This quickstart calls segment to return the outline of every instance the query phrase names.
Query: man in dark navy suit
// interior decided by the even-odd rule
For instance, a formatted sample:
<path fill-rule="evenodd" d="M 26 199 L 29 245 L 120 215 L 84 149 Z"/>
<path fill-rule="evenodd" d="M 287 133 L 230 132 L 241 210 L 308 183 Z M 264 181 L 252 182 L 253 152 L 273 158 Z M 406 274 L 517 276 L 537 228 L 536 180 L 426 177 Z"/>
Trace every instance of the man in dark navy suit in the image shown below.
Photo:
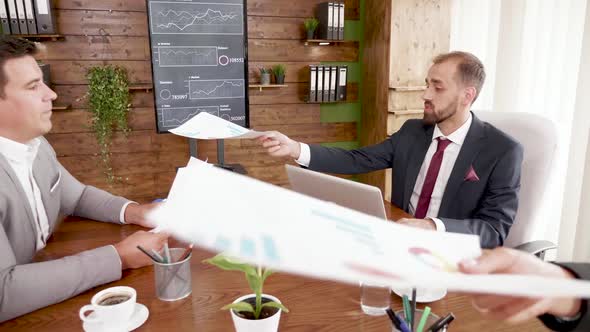
<path fill-rule="evenodd" d="M 513 223 L 517 210 L 523 149 L 519 143 L 493 126 L 478 119 L 470 110 L 485 82 L 485 70 L 480 60 L 470 53 L 462 52 L 452 52 L 435 57 L 426 79 L 426 89 L 423 95 L 424 105 L 424 115 L 422 120 L 408 120 L 399 131 L 381 143 L 350 151 L 297 142 L 278 132 L 269 132 L 258 139 L 271 156 L 294 158 L 300 165 L 316 171 L 345 174 L 363 173 L 389 168 L 393 168 L 392 203 L 413 215 L 415 219 L 403 219 L 397 221 L 411 226 L 436 230 L 480 235 L 482 247 L 492 248 L 503 244 Z"/>

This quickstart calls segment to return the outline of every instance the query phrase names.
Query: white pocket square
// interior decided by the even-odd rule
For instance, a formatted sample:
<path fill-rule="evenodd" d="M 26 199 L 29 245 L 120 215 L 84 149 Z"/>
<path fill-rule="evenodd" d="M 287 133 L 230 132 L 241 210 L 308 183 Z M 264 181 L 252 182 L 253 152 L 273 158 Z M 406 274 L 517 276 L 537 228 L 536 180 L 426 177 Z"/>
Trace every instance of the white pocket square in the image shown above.
<path fill-rule="evenodd" d="M 53 185 L 52 185 L 50 189 L 50 193 L 54 192 L 58 185 L 59 185 L 61 178 L 61 172 L 58 171 L 58 175 L 57 179 Z"/>

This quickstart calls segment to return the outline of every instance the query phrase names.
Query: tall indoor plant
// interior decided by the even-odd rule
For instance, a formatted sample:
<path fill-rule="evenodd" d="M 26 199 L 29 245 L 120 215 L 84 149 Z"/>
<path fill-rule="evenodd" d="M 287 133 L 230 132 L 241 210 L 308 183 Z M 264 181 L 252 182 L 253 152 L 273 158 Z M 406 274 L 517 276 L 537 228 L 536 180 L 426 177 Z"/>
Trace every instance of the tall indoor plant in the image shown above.
<path fill-rule="evenodd" d="M 110 159 L 111 155 L 110 150 L 112 135 L 115 128 L 119 129 L 126 135 L 131 131 L 127 123 L 127 119 L 130 103 L 129 84 L 126 69 L 117 66 L 107 65 L 93 67 L 89 69 L 87 77 L 89 82 L 89 89 L 88 93 L 89 101 L 89 108 L 92 115 L 91 122 L 91 126 L 100 148 L 100 155 L 105 174 L 109 183 L 113 183 L 115 178 Z"/>
<path fill-rule="evenodd" d="M 204 262 L 218 267 L 224 270 L 245 272 L 244 273 L 250 287 L 254 294 L 243 296 L 239 298 L 232 303 L 221 308 L 224 310 L 231 310 L 232 317 L 237 332 L 256 332 L 277 331 L 280 318 L 281 311 L 289 312 L 288 310 L 277 298 L 263 293 L 263 286 L 265 281 L 273 272 L 269 269 L 264 269 L 240 262 L 222 254 L 219 254 L 212 258 L 204 260 Z"/>

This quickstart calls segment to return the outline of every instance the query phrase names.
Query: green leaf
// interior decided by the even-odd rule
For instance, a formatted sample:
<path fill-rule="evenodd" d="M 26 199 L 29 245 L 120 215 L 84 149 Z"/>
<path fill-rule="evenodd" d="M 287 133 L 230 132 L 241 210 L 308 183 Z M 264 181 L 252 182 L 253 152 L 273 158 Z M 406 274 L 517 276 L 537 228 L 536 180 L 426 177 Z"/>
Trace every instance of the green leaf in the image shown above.
<path fill-rule="evenodd" d="M 264 270 L 262 277 L 262 283 L 264 283 L 267 277 L 269 277 L 272 273 L 273 275 L 274 271 L 270 269 L 269 270 L 268 268 Z"/>
<path fill-rule="evenodd" d="M 289 311 L 285 306 L 277 302 L 271 301 L 272 302 L 267 302 L 263 304 L 262 303 L 262 308 L 267 307 L 271 307 L 278 308 L 284 311 L 284 312 L 288 313 Z"/>
<path fill-rule="evenodd" d="M 250 303 L 244 302 L 239 302 L 235 303 L 229 304 L 221 308 L 223 310 L 228 310 L 232 309 L 237 312 L 254 312 L 254 308 L 253 307 Z"/>
<path fill-rule="evenodd" d="M 223 254 L 219 254 L 211 258 L 202 261 L 204 262 L 218 267 L 224 270 L 235 271 L 240 271 L 246 273 L 246 275 L 256 276 L 256 269 L 252 266 L 248 264 L 240 262 L 236 260 L 226 256 Z"/>
<path fill-rule="evenodd" d="M 248 282 L 249 286 L 254 293 L 257 293 L 261 291 L 262 283 L 262 282 L 259 276 L 256 275 L 254 276 L 247 274 L 245 274 L 246 278 Z"/>

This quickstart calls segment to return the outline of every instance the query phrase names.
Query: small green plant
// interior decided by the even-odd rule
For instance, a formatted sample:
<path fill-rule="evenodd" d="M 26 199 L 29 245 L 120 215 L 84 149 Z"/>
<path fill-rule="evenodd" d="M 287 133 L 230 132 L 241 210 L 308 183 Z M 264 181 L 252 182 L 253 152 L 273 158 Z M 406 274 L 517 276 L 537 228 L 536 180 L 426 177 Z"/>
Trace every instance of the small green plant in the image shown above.
<path fill-rule="evenodd" d="M 284 76 L 285 74 L 286 69 L 285 65 L 281 64 L 277 64 L 272 67 L 272 72 L 274 73 L 275 77 L 278 76 Z"/>
<path fill-rule="evenodd" d="M 259 69 L 261 74 L 269 74 L 271 73 L 271 69 L 263 67 L 260 67 Z"/>
<path fill-rule="evenodd" d="M 315 18 L 308 18 L 303 21 L 304 26 L 305 30 L 308 31 L 314 32 L 316 30 L 319 23 L 319 21 Z"/>
<path fill-rule="evenodd" d="M 130 102 L 127 73 L 125 69 L 117 66 L 106 65 L 108 66 L 97 66 L 89 69 L 87 77 L 89 81 L 88 101 L 90 111 L 92 115 L 91 121 L 91 125 L 100 148 L 100 154 L 102 163 L 104 167 L 108 183 L 113 183 L 115 178 L 110 159 L 111 154 L 110 149 L 113 130 L 117 128 L 126 135 L 131 131 L 127 123 L 127 119 Z"/>
<path fill-rule="evenodd" d="M 203 262 L 216 266 L 221 269 L 231 271 L 240 271 L 244 273 L 250 288 L 256 294 L 255 306 L 247 302 L 240 302 L 229 304 L 221 308 L 223 310 L 228 310 L 232 309 L 236 312 L 248 312 L 252 313 L 255 319 L 259 319 L 261 311 L 265 307 L 269 307 L 281 309 L 285 312 L 289 312 L 287 308 L 281 304 L 273 301 L 262 303 L 262 292 L 264 281 L 274 272 L 269 269 L 263 269 L 260 267 L 257 268 L 251 265 L 237 261 L 222 254 L 218 254 L 212 258 L 206 259 Z"/>

